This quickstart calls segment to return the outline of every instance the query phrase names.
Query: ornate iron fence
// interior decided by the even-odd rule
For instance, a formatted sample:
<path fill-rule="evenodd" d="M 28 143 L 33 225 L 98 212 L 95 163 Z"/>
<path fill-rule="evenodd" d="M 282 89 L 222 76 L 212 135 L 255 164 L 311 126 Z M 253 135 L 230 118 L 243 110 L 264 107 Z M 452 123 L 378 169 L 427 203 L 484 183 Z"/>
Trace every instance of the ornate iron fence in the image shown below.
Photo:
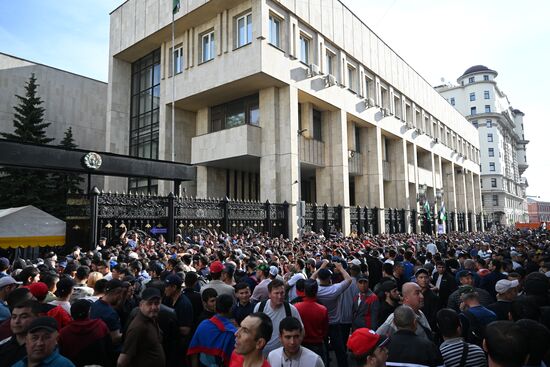
<path fill-rule="evenodd" d="M 371 208 L 365 207 L 355 206 L 350 208 L 350 215 L 351 229 L 357 231 L 358 234 L 368 233 L 374 235 L 379 234 L 378 225 L 378 208 Z"/>
<path fill-rule="evenodd" d="M 286 202 L 281 204 L 241 201 L 189 198 L 185 197 L 144 195 L 101 193 L 95 187 L 90 195 L 70 195 L 68 199 L 67 234 L 67 244 L 87 244 L 95 246 L 99 237 L 104 237 L 109 241 L 115 239 L 126 229 L 155 235 L 162 234 L 171 242 L 177 233 L 185 235 L 213 229 L 233 234 L 245 232 L 267 232 L 272 236 L 289 236 L 288 221 L 289 206 Z M 341 228 L 340 222 L 341 214 L 332 208 L 327 208 L 327 228 Z"/>
<path fill-rule="evenodd" d="M 335 207 L 330 207 L 325 204 L 321 206 L 314 203 L 306 203 L 305 214 L 304 218 L 305 222 L 304 230 L 318 232 L 321 230 L 326 234 L 335 233 L 342 230 L 342 213 L 343 207 L 339 206 Z"/>

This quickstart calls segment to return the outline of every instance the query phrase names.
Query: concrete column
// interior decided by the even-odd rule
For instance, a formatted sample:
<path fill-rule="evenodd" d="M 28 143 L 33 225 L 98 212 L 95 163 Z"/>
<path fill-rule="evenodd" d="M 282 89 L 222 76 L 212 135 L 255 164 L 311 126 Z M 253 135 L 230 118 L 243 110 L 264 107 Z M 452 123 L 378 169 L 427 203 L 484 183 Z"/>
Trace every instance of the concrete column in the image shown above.
<path fill-rule="evenodd" d="M 466 185 L 467 189 L 467 194 L 470 205 L 470 210 L 473 214 L 472 222 L 472 226 L 471 230 L 473 231 L 477 231 L 478 230 L 475 213 L 476 214 L 477 203 L 477 199 L 475 194 L 474 181 L 474 176 L 473 172 L 470 171 L 466 177 L 467 181 Z"/>
<path fill-rule="evenodd" d="M 362 170 L 363 174 L 355 177 L 355 197 L 356 205 L 361 206 L 367 206 L 369 194 L 368 189 L 368 165 L 369 153 L 367 128 L 360 127 L 361 156 L 362 154 Z"/>
<path fill-rule="evenodd" d="M 267 199 L 273 203 L 280 203 L 279 199 L 277 195 L 278 180 L 277 151 L 278 120 L 279 113 L 278 109 L 279 99 L 278 89 L 274 87 L 260 90 L 259 97 L 259 102 L 261 114 L 261 148 L 262 153 L 260 160 L 260 201 L 265 202 Z"/>
<path fill-rule="evenodd" d="M 476 212 L 481 215 L 481 220 L 477 227 L 478 231 L 483 231 L 485 230 L 484 225 L 485 224 L 483 218 L 484 209 L 482 205 L 482 198 L 481 193 L 480 176 L 476 174 L 474 176 L 474 194 L 476 198 L 477 207 Z"/>
<path fill-rule="evenodd" d="M 414 170 L 415 180 L 414 189 L 417 196 L 416 199 L 417 224 L 416 222 L 417 233 L 421 233 L 422 232 L 422 228 L 421 223 L 422 223 L 421 218 L 420 203 L 418 195 L 419 191 L 419 181 L 418 158 L 418 153 L 417 146 L 418 145 L 414 144 L 412 146 L 413 160 L 412 164 L 414 165 Z"/>
<path fill-rule="evenodd" d="M 197 166 L 196 169 L 196 197 L 201 198 L 206 198 L 208 195 L 208 167 L 204 166 Z"/>
<path fill-rule="evenodd" d="M 382 142 L 381 127 L 369 127 L 367 130 L 367 150 L 364 158 L 368 161 L 367 166 L 368 196 L 368 206 L 372 208 L 377 207 L 379 208 L 384 208 L 384 187 L 383 176 L 382 153 Z M 384 210 L 382 209 L 379 212 L 378 224 L 379 222 L 379 233 L 385 233 L 385 221 Z"/>

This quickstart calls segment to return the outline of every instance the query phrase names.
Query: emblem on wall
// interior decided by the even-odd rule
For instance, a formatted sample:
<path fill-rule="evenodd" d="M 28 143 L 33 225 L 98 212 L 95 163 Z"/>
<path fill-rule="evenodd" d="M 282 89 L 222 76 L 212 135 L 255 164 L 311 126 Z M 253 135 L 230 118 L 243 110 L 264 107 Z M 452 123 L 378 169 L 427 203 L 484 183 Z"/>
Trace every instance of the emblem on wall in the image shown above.
<path fill-rule="evenodd" d="M 92 169 L 96 170 L 100 168 L 102 164 L 102 159 L 100 155 L 94 152 L 88 152 L 83 158 L 83 162 L 86 168 Z"/>

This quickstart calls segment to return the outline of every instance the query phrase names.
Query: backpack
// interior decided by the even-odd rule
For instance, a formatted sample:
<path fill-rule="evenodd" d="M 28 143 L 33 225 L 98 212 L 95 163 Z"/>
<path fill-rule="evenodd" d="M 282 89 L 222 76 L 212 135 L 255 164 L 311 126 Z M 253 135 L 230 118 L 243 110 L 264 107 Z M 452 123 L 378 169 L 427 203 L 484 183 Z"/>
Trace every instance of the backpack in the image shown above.
<path fill-rule="evenodd" d="M 477 345 L 482 347 L 482 343 L 485 336 L 485 325 L 481 324 L 475 316 L 468 310 L 462 313 L 466 318 L 468 322 L 468 326 L 466 329 L 465 341 L 468 343 Z"/>
<path fill-rule="evenodd" d="M 283 302 L 283 303 L 285 310 L 285 317 L 291 317 L 292 315 L 290 305 L 287 301 Z M 258 309 L 258 312 L 264 312 L 265 307 L 267 303 L 267 300 L 265 300 L 261 302 Z"/>

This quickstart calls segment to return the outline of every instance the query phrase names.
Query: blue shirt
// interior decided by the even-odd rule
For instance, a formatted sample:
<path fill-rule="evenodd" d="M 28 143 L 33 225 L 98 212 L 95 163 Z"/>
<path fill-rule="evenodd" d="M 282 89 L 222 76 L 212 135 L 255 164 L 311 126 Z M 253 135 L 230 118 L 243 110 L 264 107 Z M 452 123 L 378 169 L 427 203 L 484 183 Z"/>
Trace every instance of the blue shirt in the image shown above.
<path fill-rule="evenodd" d="M 2 322 L 10 318 L 12 316 L 8 307 L 4 302 L 5 301 L 0 301 L 0 322 Z"/>
<path fill-rule="evenodd" d="M 121 330 L 121 325 L 120 318 L 118 314 L 110 305 L 103 301 L 100 299 L 92 304 L 90 311 L 90 319 L 100 319 L 104 321 L 110 331 Z"/>
<path fill-rule="evenodd" d="M 43 360 L 38 366 L 65 367 L 75 367 L 75 365 L 68 359 L 60 355 L 57 346 L 52 354 Z M 28 364 L 28 357 L 24 357 L 24 358 L 13 365 L 12 367 L 26 367 Z"/>

